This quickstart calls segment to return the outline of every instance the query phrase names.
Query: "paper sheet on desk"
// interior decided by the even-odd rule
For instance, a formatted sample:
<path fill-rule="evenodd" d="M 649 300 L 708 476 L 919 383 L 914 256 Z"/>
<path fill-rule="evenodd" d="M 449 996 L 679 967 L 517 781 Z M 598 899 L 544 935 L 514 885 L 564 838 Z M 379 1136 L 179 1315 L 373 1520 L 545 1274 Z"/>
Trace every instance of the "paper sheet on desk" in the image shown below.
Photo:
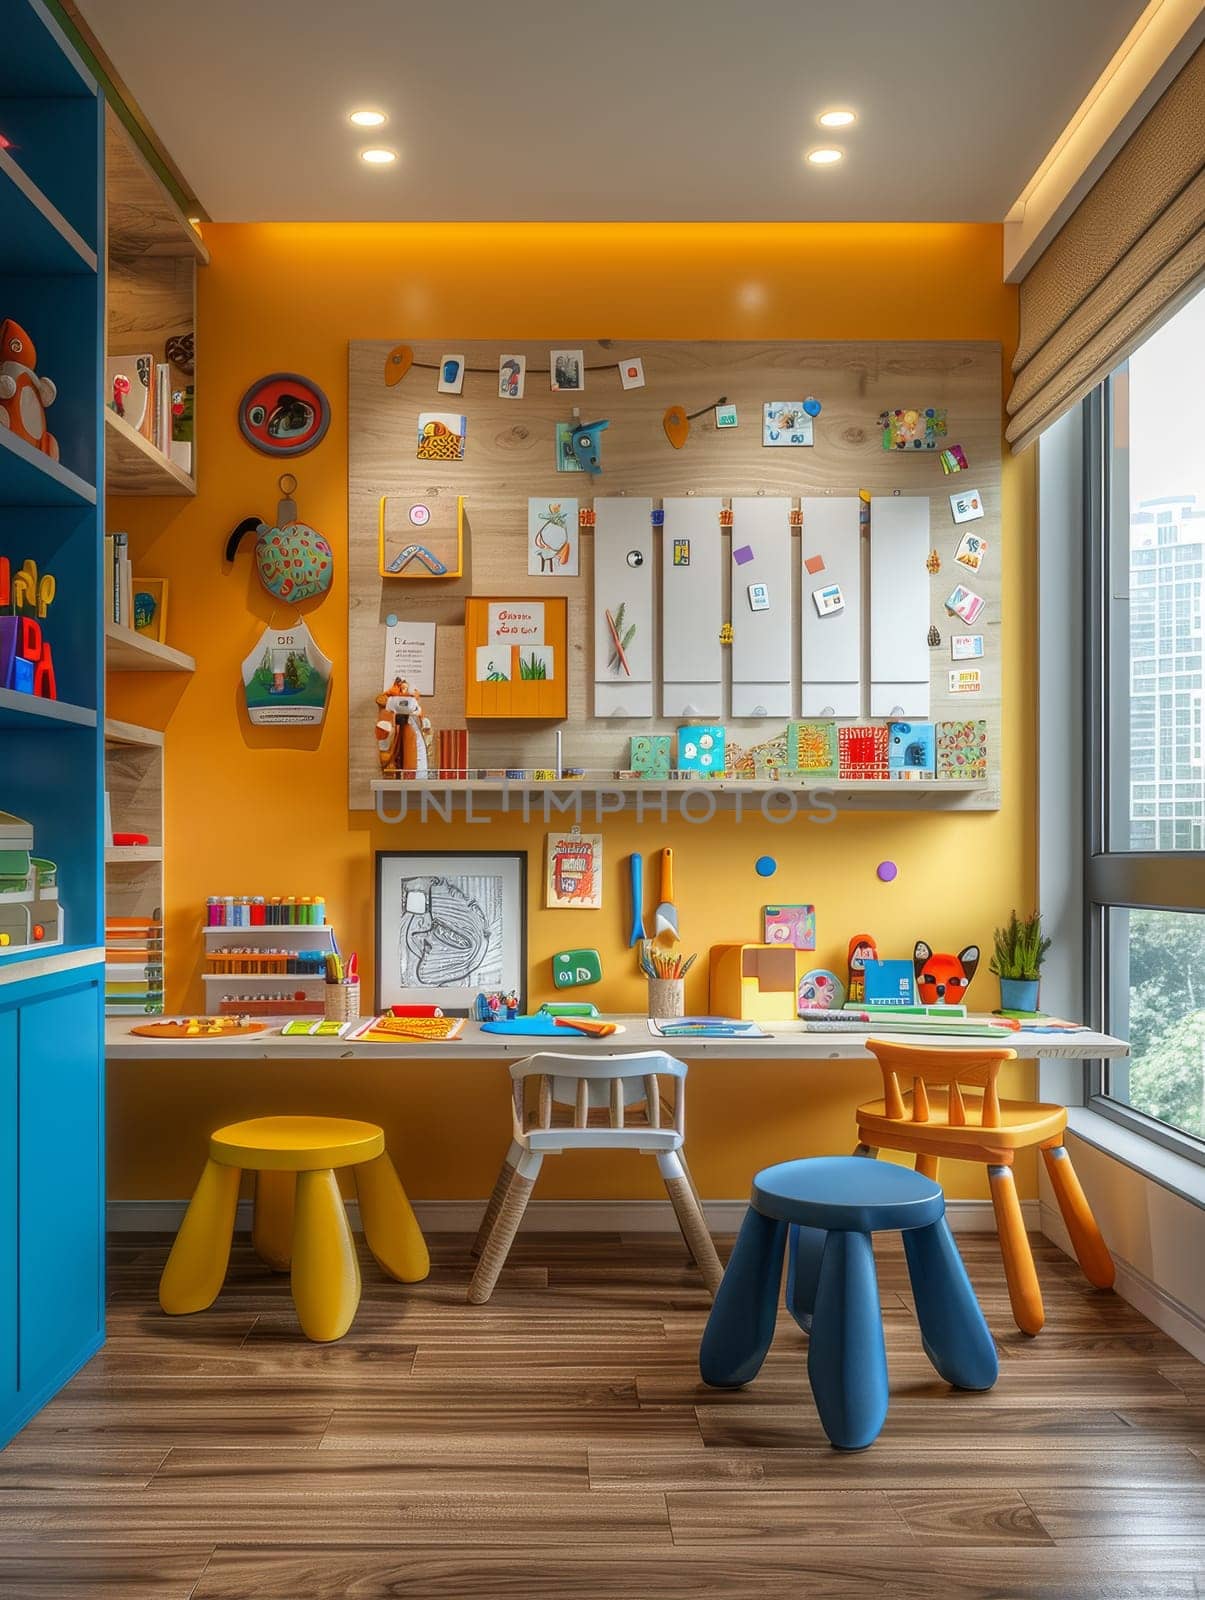
<path fill-rule="evenodd" d="M 666 1039 L 726 1039 L 730 1038 L 749 1039 L 765 1039 L 773 1037 L 755 1022 L 730 1019 L 698 1016 L 668 1019 L 647 1019 L 649 1031 L 654 1037 Z"/>

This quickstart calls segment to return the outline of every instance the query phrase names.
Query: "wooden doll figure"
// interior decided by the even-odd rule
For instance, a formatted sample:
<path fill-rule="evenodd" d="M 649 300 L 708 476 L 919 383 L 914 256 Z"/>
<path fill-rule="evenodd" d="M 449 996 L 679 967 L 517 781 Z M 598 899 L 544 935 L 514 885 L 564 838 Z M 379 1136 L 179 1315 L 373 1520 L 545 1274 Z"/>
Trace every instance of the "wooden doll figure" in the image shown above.
<path fill-rule="evenodd" d="M 379 761 L 383 777 L 427 777 L 429 769 L 427 743 L 424 737 L 424 717 L 420 700 L 410 690 L 406 680 L 395 679 L 394 683 L 375 699 L 380 714 L 375 726 Z"/>
<path fill-rule="evenodd" d="M 850 940 L 848 952 L 848 1000 L 862 1002 L 865 996 L 865 965 L 867 960 L 878 960 L 877 946 L 870 935 L 860 934 Z"/>

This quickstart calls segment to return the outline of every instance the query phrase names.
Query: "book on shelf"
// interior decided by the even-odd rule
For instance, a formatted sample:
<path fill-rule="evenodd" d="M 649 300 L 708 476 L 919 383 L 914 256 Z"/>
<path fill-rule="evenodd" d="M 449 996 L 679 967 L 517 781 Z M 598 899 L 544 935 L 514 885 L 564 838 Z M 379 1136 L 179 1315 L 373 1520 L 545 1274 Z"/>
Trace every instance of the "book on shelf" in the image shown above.
<path fill-rule="evenodd" d="M 156 362 L 152 353 L 109 355 L 105 363 L 105 404 L 148 440 L 153 440 L 155 411 Z"/>
<path fill-rule="evenodd" d="M 133 590 L 132 565 L 128 551 L 128 536 L 124 531 L 105 534 L 105 619 L 121 626 L 133 627 Z"/>
<path fill-rule="evenodd" d="M 174 464 L 191 475 L 193 468 L 194 406 L 194 385 L 188 383 L 171 394 L 170 457 Z"/>

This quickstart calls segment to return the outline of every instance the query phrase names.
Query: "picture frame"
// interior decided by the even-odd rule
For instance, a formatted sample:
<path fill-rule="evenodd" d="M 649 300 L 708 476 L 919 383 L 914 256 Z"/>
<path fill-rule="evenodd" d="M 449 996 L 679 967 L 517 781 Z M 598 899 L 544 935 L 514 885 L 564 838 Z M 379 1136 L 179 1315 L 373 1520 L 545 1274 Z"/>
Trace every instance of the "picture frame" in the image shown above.
<path fill-rule="evenodd" d="M 375 905 L 375 1009 L 378 1014 L 395 1004 L 434 1004 L 447 1014 L 470 1015 L 478 992 L 514 992 L 523 1011 L 527 993 L 527 854 L 523 852 L 444 851 L 376 851 L 374 857 Z"/>
<path fill-rule="evenodd" d="M 136 632 L 159 643 L 166 643 L 166 631 L 168 596 L 168 580 L 163 578 L 134 578 L 133 583 L 133 627 Z"/>

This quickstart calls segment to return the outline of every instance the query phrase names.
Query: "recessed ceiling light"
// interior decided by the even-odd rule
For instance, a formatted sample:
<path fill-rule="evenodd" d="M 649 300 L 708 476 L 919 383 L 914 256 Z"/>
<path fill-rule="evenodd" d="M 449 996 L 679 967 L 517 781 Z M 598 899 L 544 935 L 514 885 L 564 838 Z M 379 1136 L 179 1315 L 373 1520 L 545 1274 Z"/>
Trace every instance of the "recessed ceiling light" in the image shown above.
<path fill-rule="evenodd" d="M 383 147 L 370 147 L 360 151 L 360 157 L 366 164 L 382 166 L 393 163 L 397 158 L 396 151 Z"/>
<path fill-rule="evenodd" d="M 829 166 L 840 162 L 843 158 L 844 152 L 834 147 L 822 147 L 807 151 L 806 160 L 811 164 L 819 166 Z"/>
<path fill-rule="evenodd" d="M 852 125 L 856 120 L 856 113 L 846 109 L 833 109 L 820 114 L 817 120 L 820 125 L 826 127 L 842 127 Z"/>
<path fill-rule="evenodd" d="M 352 124 L 361 127 L 378 127 L 384 125 L 387 120 L 386 114 L 378 110 L 368 109 L 362 109 L 351 112 L 348 119 Z"/>

